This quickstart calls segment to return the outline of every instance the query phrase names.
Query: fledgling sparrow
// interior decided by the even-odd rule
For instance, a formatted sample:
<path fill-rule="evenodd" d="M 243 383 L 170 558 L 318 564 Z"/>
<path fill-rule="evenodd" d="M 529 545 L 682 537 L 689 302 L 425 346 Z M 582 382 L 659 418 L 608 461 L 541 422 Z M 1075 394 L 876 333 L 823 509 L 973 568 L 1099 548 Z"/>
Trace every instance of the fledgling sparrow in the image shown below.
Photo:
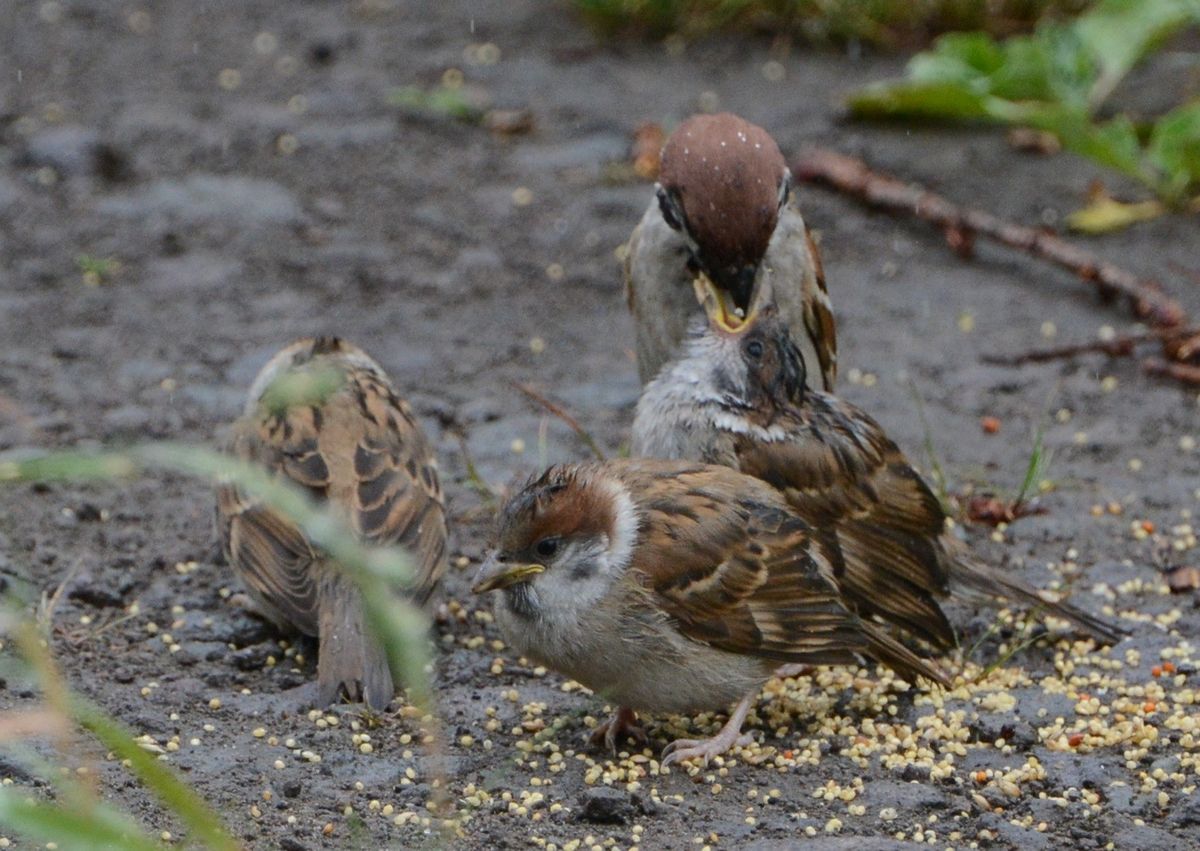
<path fill-rule="evenodd" d="M 1071 621 L 1105 642 L 1115 642 L 1121 636 L 1115 627 L 1064 602 L 1051 600 L 1013 576 L 982 564 L 946 531 L 946 513 L 926 483 L 876 421 L 861 410 L 831 394 L 805 386 L 805 358 L 771 303 L 753 305 L 745 321 L 729 326 L 712 283 L 700 275 L 695 284 L 708 320 L 697 320 L 685 352 L 644 389 L 636 410 L 631 451 L 634 456 L 687 459 L 725 465 L 770 484 L 812 528 L 829 552 L 837 581 L 852 608 L 865 617 L 876 616 L 943 650 L 956 646 L 956 634 L 938 601 L 953 593 L 973 592 L 1037 607 Z"/>
<path fill-rule="evenodd" d="M 885 663 L 908 681 L 920 677 L 945 684 L 945 675 L 877 627 L 860 619 L 843 604 L 829 556 L 816 533 L 790 510 L 776 491 L 759 481 L 724 467 L 676 461 L 638 459 L 554 466 L 513 495 L 500 511 L 497 547 L 481 567 L 473 590 L 479 593 L 503 589 L 494 609 L 497 623 L 513 650 L 577 681 L 622 707 L 596 734 L 612 747 L 625 731 L 644 737 L 633 725 L 636 710 L 685 713 L 736 706 L 724 728 L 711 740 L 678 740 L 667 747 L 664 763 L 697 757 L 707 759 L 747 740 L 738 733 L 753 698 L 781 664 L 856 664 L 866 657 Z"/>
<path fill-rule="evenodd" d="M 799 211 L 791 176 L 777 144 L 765 130 L 729 113 L 693 116 L 680 124 L 664 145 L 656 194 L 628 241 L 624 270 L 627 304 L 635 319 L 638 368 L 643 385 L 677 354 L 690 320 L 698 312 L 691 286 L 697 272 L 704 272 L 718 286 L 722 307 L 732 325 L 747 309 L 762 281 L 770 282 L 778 309 L 801 348 L 819 389 L 833 391 L 837 365 L 836 331 L 818 250 Z"/>
<path fill-rule="evenodd" d="M 299 339 L 275 355 L 255 378 L 242 416 L 233 424 L 231 452 L 305 488 L 311 496 L 330 505 L 363 540 L 374 545 L 402 545 L 414 560 L 415 580 L 409 592 L 417 603 L 426 602 L 446 569 L 446 520 L 434 452 L 406 403 L 397 394 L 382 368 L 359 348 L 334 337 Z M 318 698 L 323 706 L 335 701 L 341 688 L 377 709 L 384 709 L 394 696 L 393 681 L 384 650 L 366 620 L 360 592 L 337 565 L 307 539 L 301 529 L 271 509 L 245 496 L 233 485 L 223 485 L 217 492 L 217 528 L 227 559 L 242 580 L 256 609 L 280 628 L 319 638 Z"/>

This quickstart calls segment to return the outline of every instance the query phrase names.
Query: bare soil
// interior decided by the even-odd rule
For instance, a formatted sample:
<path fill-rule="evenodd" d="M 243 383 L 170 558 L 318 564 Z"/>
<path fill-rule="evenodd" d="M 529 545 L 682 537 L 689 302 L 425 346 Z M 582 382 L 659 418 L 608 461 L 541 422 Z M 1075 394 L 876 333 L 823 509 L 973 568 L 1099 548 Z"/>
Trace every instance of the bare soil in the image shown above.
<path fill-rule="evenodd" d="M 208 486 L 170 474 L 114 484 L 23 486 L 0 490 L 0 573 L 31 605 L 62 588 L 52 612 L 53 647 L 72 685 L 158 744 L 250 848 L 560 847 L 884 849 L 910 847 L 1189 849 L 1200 847 L 1197 765 L 1197 596 L 1166 594 L 1152 542 L 1181 542 L 1170 558 L 1195 563 L 1193 512 L 1200 510 L 1197 393 L 1144 378 L 1136 361 L 1092 357 L 1019 369 L 983 365 L 979 356 L 1128 330 L 1125 314 L 1064 274 L 985 246 L 968 262 L 946 250 L 938 234 L 813 188 L 803 191 L 804 211 L 820 234 L 839 325 L 844 395 L 875 414 L 921 466 L 930 468 L 912 387 L 922 396 L 934 447 L 954 490 L 1013 492 L 1022 479 L 1038 423 L 1049 418 L 1046 511 L 1003 530 L 967 529 L 980 554 L 1043 585 L 1069 586 L 1082 606 L 1114 612 L 1134 634 L 1104 653 L 1056 635 L 1014 653 L 1021 625 L 966 606 L 957 612 L 973 673 L 1001 662 L 980 684 L 939 697 L 874 685 L 874 672 L 828 672 L 771 687 L 750 724 L 763 744 L 704 770 L 657 774 L 656 750 L 682 729 L 710 729 L 715 719 L 649 719 L 655 748 L 613 760 L 580 744 L 601 703 L 505 653 L 468 580 L 488 542 L 490 507 L 468 480 L 460 433 L 483 480 L 498 491 L 546 462 L 588 457 L 580 440 L 509 386 L 527 381 L 566 406 L 613 455 L 624 445 L 638 388 L 615 254 L 652 193 L 626 169 L 632 131 L 645 120 L 671 124 L 700 108 L 730 108 L 769 128 L 786 152 L 825 143 L 1014 219 L 1052 225 L 1081 202 L 1097 168 L 1068 156 L 1039 158 L 1011 151 L 999 131 L 855 126 L 839 119 L 838 99 L 855 86 L 899 72 L 900 59 L 860 58 L 739 38 L 690 45 L 600 44 L 563 4 L 522 0 L 506 3 L 274 3 L 251 0 L 135 5 L 88 0 L 0 3 L 0 449 L 115 444 L 155 437 L 214 444 L 264 359 L 300 334 L 341 333 L 375 354 L 409 396 L 439 448 L 454 522 L 453 568 L 442 592 L 435 677 L 447 728 L 458 831 L 447 841 L 428 811 L 430 769 L 417 723 L 399 710 L 372 719 L 350 704 L 310 719 L 297 689 L 313 678 L 313 648 L 293 644 L 229 602 L 237 584 L 213 553 Z M 1098 253 L 1164 280 L 1195 313 L 1200 306 L 1195 218 L 1168 217 L 1095 242 Z M 387 101 L 394 86 L 436 86 L 451 67 L 492 107 L 530 110 L 534 132 L 509 138 L 445 115 L 403 113 Z M 86 743 L 67 765 L 94 764 L 105 798 L 130 808 L 154 830 L 181 831 L 117 765 Z M 16 667 L 0 688 L 0 709 L 31 709 L 40 698 Z M 47 790 L 47 781 L 5 755 L 0 772 L 19 786 Z M 84 280 L 79 257 L 102 259 L 99 285 Z M 1167 89 L 1180 64 L 1163 60 L 1153 91 Z M 980 429 L 983 415 L 1000 419 L 998 435 Z"/>

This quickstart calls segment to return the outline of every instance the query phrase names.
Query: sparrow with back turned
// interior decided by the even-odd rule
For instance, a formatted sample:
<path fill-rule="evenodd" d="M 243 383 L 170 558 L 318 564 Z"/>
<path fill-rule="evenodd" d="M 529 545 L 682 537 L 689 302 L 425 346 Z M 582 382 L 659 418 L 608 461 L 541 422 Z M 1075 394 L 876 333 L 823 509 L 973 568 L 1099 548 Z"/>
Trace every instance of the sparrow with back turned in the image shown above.
<path fill-rule="evenodd" d="M 690 712 L 736 707 L 720 733 L 708 740 L 677 740 L 665 750 L 664 764 L 694 757 L 707 759 L 747 740 L 738 734 L 753 698 L 781 664 L 855 664 L 867 658 L 885 663 L 910 682 L 919 677 L 946 683 L 937 668 L 846 608 L 834 576 L 834 566 L 819 536 L 766 484 L 724 467 L 676 461 L 640 459 L 552 467 L 512 496 L 500 511 L 497 547 L 478 572 L 474 590 L 479 593 L 503 589 L 494 609 L 501 632 L 516 652 L 571 677 L 621 707 L 595 734 L 613 748 L 623 733 L 645 736 L 634 725 L 635 711 Z"/>
<path fill-rule="evenodd" d="M 704 272 L 717 286 L 721 305 L 732 325 L 745 313 L 762 283 L 770 283 L 776 306 L 811 367 L 810 379 L 818 389 L 833 391 L 837 365 L 836 331 L 818 250 L 799 211 L 790 173 L 777 144 L 765 130 L 729 113 L 694 116 L 683 122 L 665 143 L 655 197 L 629 239 L 624 270 L 627 303 L 635 319 L 638 368 L 643 385 L 654 377 L 666 362 L 675 356 L 697 307 L 691 289 L 696 272 Z"/>
<path fill-rule="evenodd" d="M 1052 600 L 1014 577 L 980 563 L 947 531 L 945 511 L 928 486 L 877 422 L 855 406 L 805 384 L 805 359 L 768 297 L 753 305 L 745 320 L 729 326 L 715 286 L 701 275 L 695 283 L 708 320 L 697 320 L 685 352 L 646 387 L 638 404 L 633 430 L 632 453 L 637 456 L 689 459 L 728 466 L 770 484 L 812 528 L 829 552 L 835 576 L 850 606 L 863 616 L 879 618 L 942 650 L 956 646 L 956 635 L 939 601 L 952 594 L 971 592 L 1039 608 L 1071 621 L 1104 642 L 1118 641 L 1121 633 L 1112 625 L 1064 602 Z"/>
<path fill-rule="evenodd" d="M 253 383 L 243 415 L 234 424 L 230 448 L 232 453 L 306 489 L 315 499 L 329 504 L 366 543 L 405 546 L 413 560 L 415 577 L 409 592 L 419 604 L 427 600 L 446 569 L 446 521 L 434 454 L 419 425 L 378 364 L 357 347 L 336 338 L 301 339 L 284 348 L 264 366 Z M 281 628 L 319 638 L 318 698 L 322 706 L 334 701 L 343 687 L 352 699 L 363 698 L 372 708 L 384 709 L 394 696 L 393 680 L 383 648 L 366 620 L 360 591 L 336 563 L 311 543 L 294 523 L 228 484 L 217 492 L 217 527 L 224 551 L 260 613 Z"/>

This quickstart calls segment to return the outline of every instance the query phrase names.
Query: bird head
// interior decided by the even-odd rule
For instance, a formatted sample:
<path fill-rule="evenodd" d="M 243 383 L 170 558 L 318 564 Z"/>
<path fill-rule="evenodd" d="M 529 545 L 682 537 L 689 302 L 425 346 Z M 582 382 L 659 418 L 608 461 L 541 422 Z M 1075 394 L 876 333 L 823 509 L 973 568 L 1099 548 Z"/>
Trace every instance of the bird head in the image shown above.
<path fill-rule="evenodd" d="M 676 129 L 664 146 L 657 195 L 664 222 L 685 236 L 694 270 L 703 272 L 728 296 L 734 308 L 730 316 L 748 309 L 766 250 L 777 225 L 781 209 L 790 191 L 791 177 L 778 146 L 765 130 L 729 113 L 692 116 Z"/>
<path fill-rule="evenodd" d="M 586 465 L 570 467 L 554 466 L 532 480 L 506 502 L 499 514 L 497 545 L 477 573 L 472 591 L 479 594 L 502 589 L 514 613 L 533 618 L 550 609 L 562 614 L 594 605 L 628 566 L 638 532 L 638 517 L 630 496 L 621 484 L 604 476 L 600 468 Z"/>

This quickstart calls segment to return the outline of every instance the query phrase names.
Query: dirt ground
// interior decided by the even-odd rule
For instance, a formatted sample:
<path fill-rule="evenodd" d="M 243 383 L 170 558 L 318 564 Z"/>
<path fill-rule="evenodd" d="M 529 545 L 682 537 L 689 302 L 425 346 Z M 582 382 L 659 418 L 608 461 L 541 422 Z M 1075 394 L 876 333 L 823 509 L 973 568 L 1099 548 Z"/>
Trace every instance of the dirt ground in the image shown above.
<path fill-rule="evenodd" d="M 439 450 L 454 523 L 453 568 L 442 593 L 435 678 L 448 732 L 457 848 L 915 848 L 1200 848 L 1197 596 L 1169 596 L 1151 553 L 1156 538 L 1194 565 L 1193 513 L 1200 510 L 1198 395 L 1144 378 L 1135 361 L 1092 357 L 1018 369 L 984 365 L 980 356 L 1129 330 L 1125 315 L 1065 275 L 984 246 L 973 261 L 958 259 L 929 228 L 872 213 L 822 190 L 804 189 L 803 208 L 820 235 L 840 332 L 844 395 L 871 411 L 926 469 L 915 384 L 952 489 L 1013 491 L 1022 479 L 1038 421 L 1049 418 L 1046 512 L 999 531 L 968 529 L 979 554 L 1046 586 L 1070 586 L 1080 606 L 1112 614 L 1134 633 L 1111 650 L 1072 643 L 1064 632 L 1016 652 L 1022 625 L 967 606 L 957 610 L 972 684 L 940 695 L 906 690 L 867 671 L 828 671 L 768 687 L 749 725 L 762 743 L 706 768 L 659 773 L 656 751 L 682 729 L 712 729 L 715 719 L 650 719 L 655 748 L 613 760 L 580 744 L 603 708 L 597 700 L 508 655 L 468 583 L 489 536 L 488 506 L 467 480 L 460 432 L 482 478 L 497 491 L 548 461 L 588 457 L 578 438 L 510 387 L 525 380 L 566 405 L 611 454 L 624 444 L 638 389 L 615 255 L 652 193 L 623 169 L 634 129 L 645 120 L 672 124 L 699 108 L 730 108 L 769 128 L 786 152 L 825 143 L 1019 221 L 1053 224 L 1080 203 L 1097 169 L 1069 156 L 1039 158 L 1011 151 L 999 132 L 853 126 L 840 120 L 838 98 L 855 86 L 899 72 L 901 59 L 864 59 L 753 40 L 604 45 L 557 3 L 225 2 L 154 4 L 0 1 L 0 450 L 166 438 L 213 444 L 267 355 L 299 334 L 341 333 L 376 355 L 412 400 Z M 212 551 L 210 489 L 184 477 L 158 475 L 120 484 L 24 486 L 0 490 L 0 573 L 27 601 L 56 592 L 53 646 L 72 684 L 126 722 L 217 807 L 250 849 L 423 847 L 447 840 L 428 811 L 430 767 L 417 725 L 398 710 L 372 719 L 350 704 L 310 717 L 292 690 L 313 678 L 313 660 L 227 600 L 236 583 Z M 1195 219 L 1175 216 L 1096 241 L 1097 252 L 1166 281 L 1195 313 L 1200 307 Z M 509 139 L 445 116 L 404 114 L 388 102 L 395 86 L 435 86 L 452 67 L 491 107 L 531 111 L 534 132 Z M 180 830 L 101 749 L 87 747 L 67 767 L 95 761 L 106 799 L 131 808 L 154 830 Z M 39 699 L 24 675 L 10 672 L 0 689 L 0 709 L 32 708 Z M 47 787 L 17 759 L 0 756 L 0 775 L 20 787 Z M 1164 55 L 1145 98 L 1195 64 Z M 980 429 L 984 414 L 1001 420 L 996 436 Z"/>

